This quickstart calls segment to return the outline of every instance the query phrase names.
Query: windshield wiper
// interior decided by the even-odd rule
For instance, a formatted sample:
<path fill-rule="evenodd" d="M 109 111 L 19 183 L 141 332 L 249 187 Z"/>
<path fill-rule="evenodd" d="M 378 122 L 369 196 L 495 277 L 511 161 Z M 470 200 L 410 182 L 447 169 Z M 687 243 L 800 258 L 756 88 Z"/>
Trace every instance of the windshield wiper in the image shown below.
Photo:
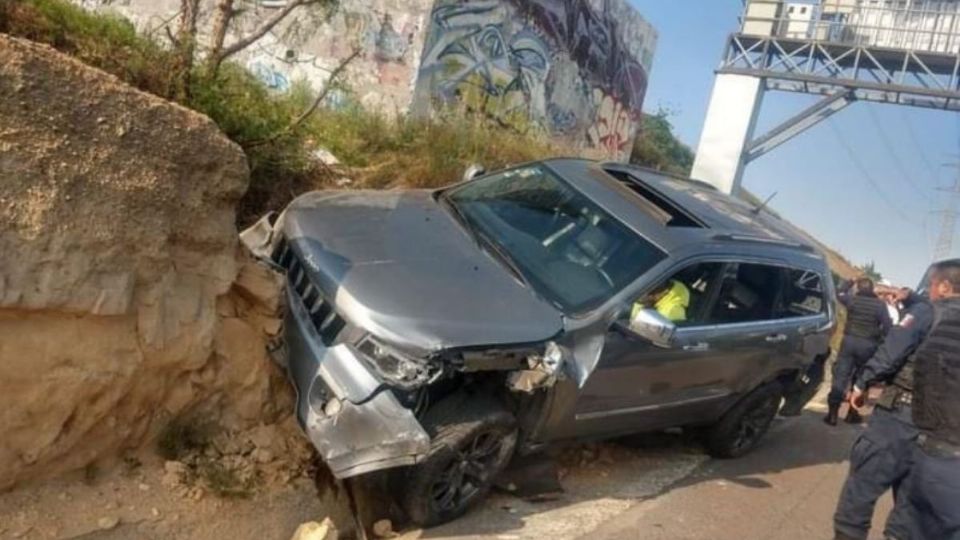
<path fill-rule="evenodd" d="M 448 210 L 454 218 L 461 226 L 474 242 L 479 246 L 481 242 L 475 230 L 461 209 L 448 197 L 445 192 L 438 197 L 438 199 Z"/>
<path fill-rule="evenodd" d="M 529 288 L 532 288 L 528 280 L 524 275 L 516 263 L 505 249 L 493 240 L 479 228 L 475 228 L 467 217 L 458 206 L 458 205 L 443 193 L 438 198 L 444 205 L 476 244 L 477 246 L 491 254 L 496 258 L 523 284 Z"/>
<path fill-rule="evenodd" d="M 524 285 L 528 288 L 532 288 L 529 281 L 515 261 L 507 251 L 499 244 L 493 240 L 485 233 L 478 229 L 475 233 L 476 238 L 480 239 L 485 250 L 493 255 Z"/>

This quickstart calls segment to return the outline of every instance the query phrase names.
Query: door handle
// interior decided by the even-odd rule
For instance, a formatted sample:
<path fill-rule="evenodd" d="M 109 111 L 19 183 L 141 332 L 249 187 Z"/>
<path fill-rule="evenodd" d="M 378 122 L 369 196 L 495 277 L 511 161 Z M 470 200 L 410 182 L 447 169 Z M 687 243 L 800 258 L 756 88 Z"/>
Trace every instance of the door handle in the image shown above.
<path fill-rule="evenodd" d="M 802 335 L 808 335 L 814 333 L 818 331 L 820 327 L 817 325 L 806 325 L 808 326 L 803 326 L 799 328 L 799 333 Z"/>
<path fill-rule="evenodd" d="M 709 344 L 705 342 L 699 342 L 694 344 L 685 345 L 681 348 L 685 351 L 692 352 L 701 352 L 709 350 Z"/>
<path fill-rule="evenodd" d="M 787 336 L 784 334 L 775 334 L 767 336 L 765 339 L 767 343 L 781 343 L 787 341 Z"/>

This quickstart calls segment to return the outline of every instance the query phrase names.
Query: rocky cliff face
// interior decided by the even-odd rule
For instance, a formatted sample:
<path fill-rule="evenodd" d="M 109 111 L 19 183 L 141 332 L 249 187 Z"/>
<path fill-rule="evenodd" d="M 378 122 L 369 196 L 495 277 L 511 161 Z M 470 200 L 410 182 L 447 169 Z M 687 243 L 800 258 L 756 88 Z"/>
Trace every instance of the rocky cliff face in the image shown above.
<path fill-rule="evenodd" d="M 278 323 L 273 317 L 278 289 L 275 277 L 239 255 L 233 208 L 247 186 L 248 171 L 244 154 L 208 118 L 131 88 L 111 77 L 43 46 L 0 35 L 0 490 L 26 478 L 79 468 L 96 459 L 141 444 L 171 417 L 201 407 L 230 424 L 253 424 L 274 412 L 273 391 L 283 387 L 264 357 L 264 335 L 277 331 Z"/>

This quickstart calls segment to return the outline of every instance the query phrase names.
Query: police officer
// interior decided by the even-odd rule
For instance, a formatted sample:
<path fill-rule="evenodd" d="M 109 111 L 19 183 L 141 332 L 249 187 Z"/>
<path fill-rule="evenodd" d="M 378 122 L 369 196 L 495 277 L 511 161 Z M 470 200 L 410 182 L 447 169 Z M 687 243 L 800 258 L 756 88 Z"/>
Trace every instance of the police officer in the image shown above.
<path fill-rule="evenodd" d="M 885 303 L 876 296 L 872 280 L 864 277 L 857 280 L 855 294 L 847 292 L 839 295 L 839 300 L 847 307 L 847 319 L 844 338 L 835 364 L 831 389 L 828 398 L 828 413 L 824 420 L 828 425 L 836 425 L 840 406 L 846 395 L 855 373 L 875 352 L 882 338 L 890 328 L 891 322 Z M 859 416 L 851 409 L 851 421 Z"/>
<path fill-rule="evenodd" d="M 929 331 L 933 322 L 933 308 L 927 299 L 907 289 L 892 292 L 906 309 L 898 325 L 893 327 L 882 344 L 856 377 L 850 399 L 852 408 L 861 406 L 866 389 L 877 383 L 887 383 L 866 428 L 854 444 L 850 458 L 850 472 L 842 490 L 834 518 L 836 539 L 862 539 L 867 538 L 876 502 L 889 488 L 894 490 L 895 506 L 888 518 L 884 533 L 886 538 L 905 540 L 910 537 L 909 506 L 904 502 L 906 493 L 902 485 L 910 470 L 914 443 L 918 433 L 911 420 L 910 397 L 913 387 L 913 372 L 912 355 Z"/>
<path fill-rule="evenodd" d="M 913 538 L 919 540 L 960 540 L 960 259 L 935 263 L 928 272 L 929 294 L 935 310 L 935 319 L 932 329 L 917 351 L 915 360 L 913 420 L 920 432 L 914 450 L 914 464 L 906 484 L 907 498 L 912 512 Z"/>

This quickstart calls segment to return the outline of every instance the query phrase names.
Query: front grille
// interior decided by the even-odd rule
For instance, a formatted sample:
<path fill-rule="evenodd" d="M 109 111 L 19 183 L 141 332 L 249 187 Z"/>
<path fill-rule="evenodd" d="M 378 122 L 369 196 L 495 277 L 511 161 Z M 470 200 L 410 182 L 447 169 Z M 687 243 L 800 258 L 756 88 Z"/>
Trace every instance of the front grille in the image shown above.
<path fill-rule="evenodd" d="M 281 239 L 274 251 L 271 259 L 286 270 L 287 280 L 287 286 L 292 288 L 309 313 L 313 325 L 318 332 L 323 343 L 328 346 L 332 345 L 346 325 L 344 319 L 336 312 L 332 303 L 326 299 L 318 287 L 312 283 L 301 261 L 287 243 L 285 239 Z"/>

